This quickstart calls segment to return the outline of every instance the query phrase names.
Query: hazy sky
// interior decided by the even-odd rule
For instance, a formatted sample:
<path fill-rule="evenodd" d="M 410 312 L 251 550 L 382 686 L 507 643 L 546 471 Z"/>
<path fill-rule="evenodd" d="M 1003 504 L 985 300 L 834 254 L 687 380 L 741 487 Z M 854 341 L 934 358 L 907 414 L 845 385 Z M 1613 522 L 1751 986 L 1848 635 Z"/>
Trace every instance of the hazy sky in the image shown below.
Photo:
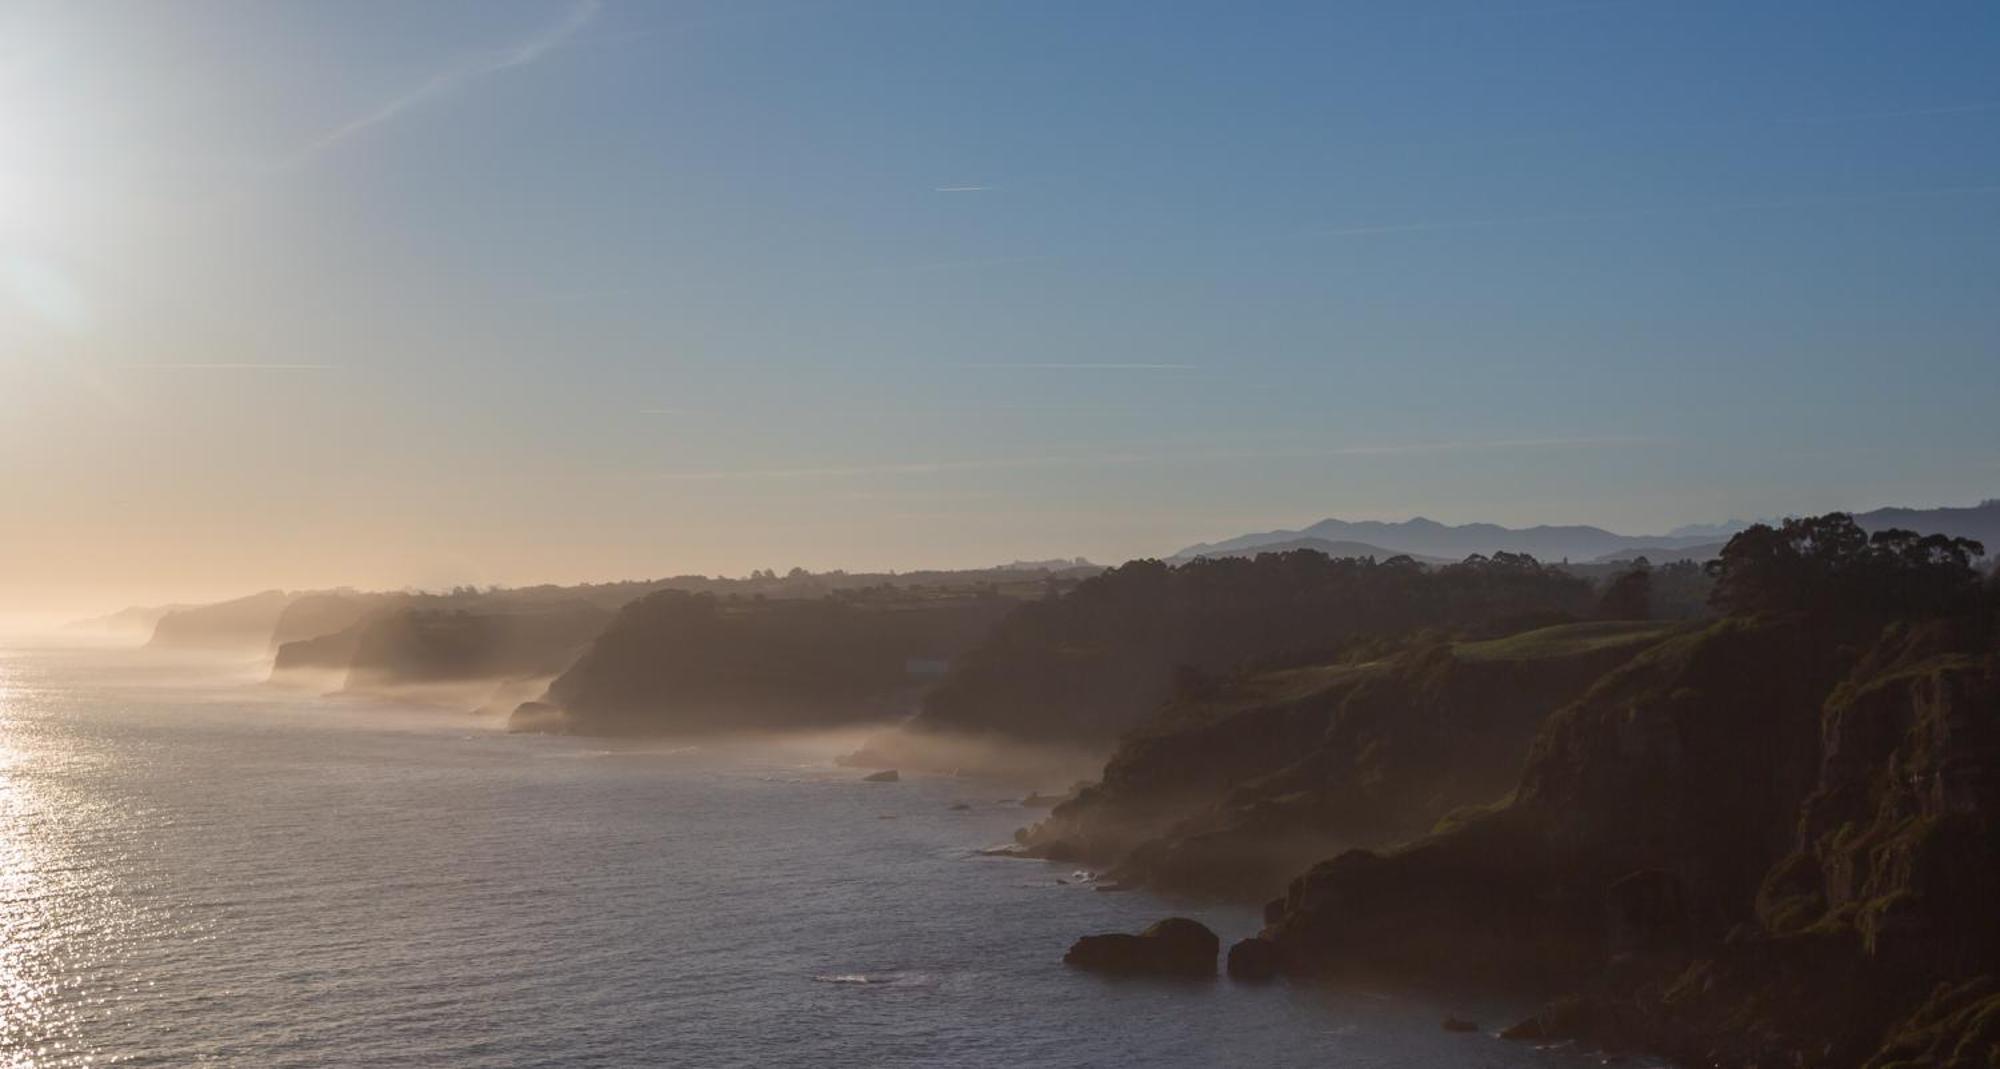
<path fill-rule="evenodd" d="M 221 594 L 267 586 L 528 582 L 792 567 L 962 565 L 1075 553 L 1110 561 L 1319 517 L 1597 523 L 1625 530 L 1838 507 L 1969 502 L 2000 493 L 2000 3 L 1811 0 L 1322 0 L 1316 3 L 905 2 L 0 3 L 0 601 L 14 608 Z"/>

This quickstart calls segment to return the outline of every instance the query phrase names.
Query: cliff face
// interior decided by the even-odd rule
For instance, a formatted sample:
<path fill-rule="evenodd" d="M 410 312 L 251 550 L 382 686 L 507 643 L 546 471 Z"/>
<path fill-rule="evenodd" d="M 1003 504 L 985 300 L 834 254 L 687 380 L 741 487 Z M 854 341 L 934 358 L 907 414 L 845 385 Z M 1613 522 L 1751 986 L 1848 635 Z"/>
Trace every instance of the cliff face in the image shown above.
<path fill-rule="evenodd" d="M 663 591 L 630 603 L 573 666 L 550 685 L 546 700 L 522 711 L 521 724 L 588 734 L 625 735 L 821 727 L 899 715 L 934 678 L 933 666 L 959 655 L 987 632 L 1015 603 L 998 596 L 892 592 L 873 597 L 748 600 Z"/>
<path fill-rule="evenodd" d="M 354 629 L 345 687 L 355 690 L 486 680 L 548 678 L 566 669 L 610 620 L 611 613 L 583 601 L 516 611 L 487 611 L 403 609 L 364 623 Z M 340 634 L 323 641 L 337 646 Z"/>
<path fill-rule="evenodd" d="M 2000 844 L 1994 820 L 2000 809 L 2000 653 L 1989 630 L 1973 622 L 1898 625 L 1873 638 L 1796 616 L 1729 620 L 1659 645 L 1608 676 L 1542 726 L 1511 804 L 1394 852 L 1349 851 L 1293 880 L 1268 929 L 1290 970 L 1309 973 L 1374 973 L 1416 979 L 1479 977 L 1572 992 L 1517 1033 L 1659 1052 L 1708 1064 L 1887 1065 L 1915 1050 L 1983 1060 L 1995 1056 L 1991 974 L 2000 973 Z"/>
<path fill-rule="evenodd" d="M 333 633 L 287 641 L 278 647 L 274 655 L 271 681 L 276 682 L 299 680 L 322 680 L 336 676 L 335 682 L 344 681 L 347 670 L 353 661 L 367 623 L 359 622 Z"/>
<path fill-rule="evenodd" d="M 1669 624 L 1569 624 L 1484 643 L 1422 642 L 1386 660 L 1305 667 L 1243 678 L 1211 698 L 1184 697 L 1121 743 L 1098 783 L 1085 788 L 1021 837 L 1034 853 L 1113 866 L 1119 880 L 1211 895 L 1264 898 L 1304 867 L 1345 847 L 1399 842 L 1423 835 L 1458 809 L 1496 802 L 1515 787 L 1523 760 L 1544 716 L 1579 695 L 1603 674 L 1669 636 Z"/>
<path fill-rule="evenodd" d="M 295 596 L 285 591 L 272 590 L 229 601 L 171 611 L 162 616 L 154 627 L 149 646 L 156 648 L 264 650 L 268 648 L 275 623 Z"/>

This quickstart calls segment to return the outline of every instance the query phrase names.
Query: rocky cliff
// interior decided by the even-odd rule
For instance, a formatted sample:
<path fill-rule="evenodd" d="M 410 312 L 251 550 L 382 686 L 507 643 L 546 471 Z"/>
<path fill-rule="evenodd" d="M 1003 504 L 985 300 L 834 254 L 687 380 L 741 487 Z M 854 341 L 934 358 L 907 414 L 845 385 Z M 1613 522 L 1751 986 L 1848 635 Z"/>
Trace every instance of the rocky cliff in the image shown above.
<path fill-rule="evenodd" d="M 1661 644 L 1608 676 L 1542 726 L 1510 804 L 1397 850 L 1346 852 L 1307 871 L 1270 910 L 1269 937 L 1294 973 L 1492 980 L 1570 994 L 1515 1031 L 1525 1038 L 1575 1038 L 1604 1048 L 1652 1050 L 1707 1064 L 1890 1065 L 1913 1050 L 1992 1056 L 1992 975 L 2000 966 L 2000 838 L 2000 645 L 1976 618 L 1897 624 L 1870 638 L 1841 623 L 1793 614 L 1729 620 Z"/>
<path fill-rule="evenodd" d="M 268 648 L 275 623 L 296 595 L 283 591 L 271 590 L 229 601 L 174 610 L 160 617 L 154 628 L 148 645 L 153 648 L 172 649 L 217 649 L 262 651 Z"/>
<path fill-rule="evenodd" d="M 627 605 L 581 657 L 549 686 L 546 697 L 519 710 L 515 723 L 523 729 L 611 735 L 665 734 L 820 727 L 890 719 L 905 713 L 943 665 L 977 642 L 1016 602 L 995 594 L 884 590 L 810 599 L 741 599 L 663 590 Z"/>
<path fill-rule="evenodd" d="M 1676 625 L 1639 622 L 1562 625 L 1484 642 L 1413 641 L 1389 656 L 1294 668 L 1234 679 L 1211 695 L 1182 695 L 1149 726 L 1125 738 L 1096 783 L 1084 788 L 1020 838 L 1036 854 L 1112 867 L 1116 878 L 1181 891 L 1235 897 L 1268 897 L 1305 866 L 1345 847 L 1394 843 L 1424 835 L 1461 809 L 1500 801 L 1513 789 L 1542 719 L 1588 689 L 1600 676 L 1675 633 Z"/>

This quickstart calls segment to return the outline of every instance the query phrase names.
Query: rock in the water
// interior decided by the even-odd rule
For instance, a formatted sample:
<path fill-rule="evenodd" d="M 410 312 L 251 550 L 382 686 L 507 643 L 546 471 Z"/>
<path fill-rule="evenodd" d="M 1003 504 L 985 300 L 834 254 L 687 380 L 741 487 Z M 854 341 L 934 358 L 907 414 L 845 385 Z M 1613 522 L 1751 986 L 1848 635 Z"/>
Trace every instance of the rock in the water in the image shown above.
<path fill-rule="evenodd" d="M 1066 965 L 1116 974 L 1194 976 L 1215 976 L 1220 941 L 1214 932 L 1198 922 L 1187 918 L 1173 917 L 1157 922 L 1138 935 L 1119 933 L 1084 936 L 1075 942 L 1063 959 Z"/>
<path fill-rule="evenodd" d="M 873 773 L 863 777 L 863 782 L 898 782 L 900 777 L 897 770 L 891 769 Z"/>
<path fill-rule="evenodd" d="M 971 805 L 962 802 L 951 804 L 948 808 L 953 811 L 968 811 L 972 809 Z"/>
<path fill-rule="evenodd" d="M 1264 981 L 1272 979 L 1278 974 L 1280 961 L 1276 944 L 1261 937 L 1253 936 L 1239 941 L 1230 948 L 1227 959 L 1227 972 L 1234 979 L 1248 981 Z"/>
<path fill-rule="evenodd" d="M 1479 1031 L 1477 1023 L 1460 1018 L 1447 1016 L 1443 1021 L 1441 1026 L 1443 1030 L 1450 1032 L 1458 1032 L 1467 1033 Z"/>

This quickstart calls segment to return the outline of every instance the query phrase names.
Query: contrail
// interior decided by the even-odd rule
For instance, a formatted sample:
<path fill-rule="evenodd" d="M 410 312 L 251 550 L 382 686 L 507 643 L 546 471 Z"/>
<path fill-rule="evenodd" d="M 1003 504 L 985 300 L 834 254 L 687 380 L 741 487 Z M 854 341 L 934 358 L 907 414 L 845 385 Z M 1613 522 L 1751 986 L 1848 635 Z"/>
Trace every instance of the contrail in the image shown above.
<path fill-rule="evenodd" d="M 960 365 L 969 369 L 1075 370 L 1129 370 L 1142 371 L 1165 370 L 1197 370 L 1197 365 L 1182 363 L 1112 362 L 1031 362 L 1021 363 L 999 362 L 980 362 Z"/>
<path fill-rule="evenodd" d="M 572 37 L 594 19 L 601 7 L 600 0 L 580 0 L 561 21 L 516 45 L 434 74 L 415 88 L 323 134 L 293 154 L 287 162 L 296 165 L 366 130 L 394 119 L 432 97 L 505 70 L 534 63 Z"/>

